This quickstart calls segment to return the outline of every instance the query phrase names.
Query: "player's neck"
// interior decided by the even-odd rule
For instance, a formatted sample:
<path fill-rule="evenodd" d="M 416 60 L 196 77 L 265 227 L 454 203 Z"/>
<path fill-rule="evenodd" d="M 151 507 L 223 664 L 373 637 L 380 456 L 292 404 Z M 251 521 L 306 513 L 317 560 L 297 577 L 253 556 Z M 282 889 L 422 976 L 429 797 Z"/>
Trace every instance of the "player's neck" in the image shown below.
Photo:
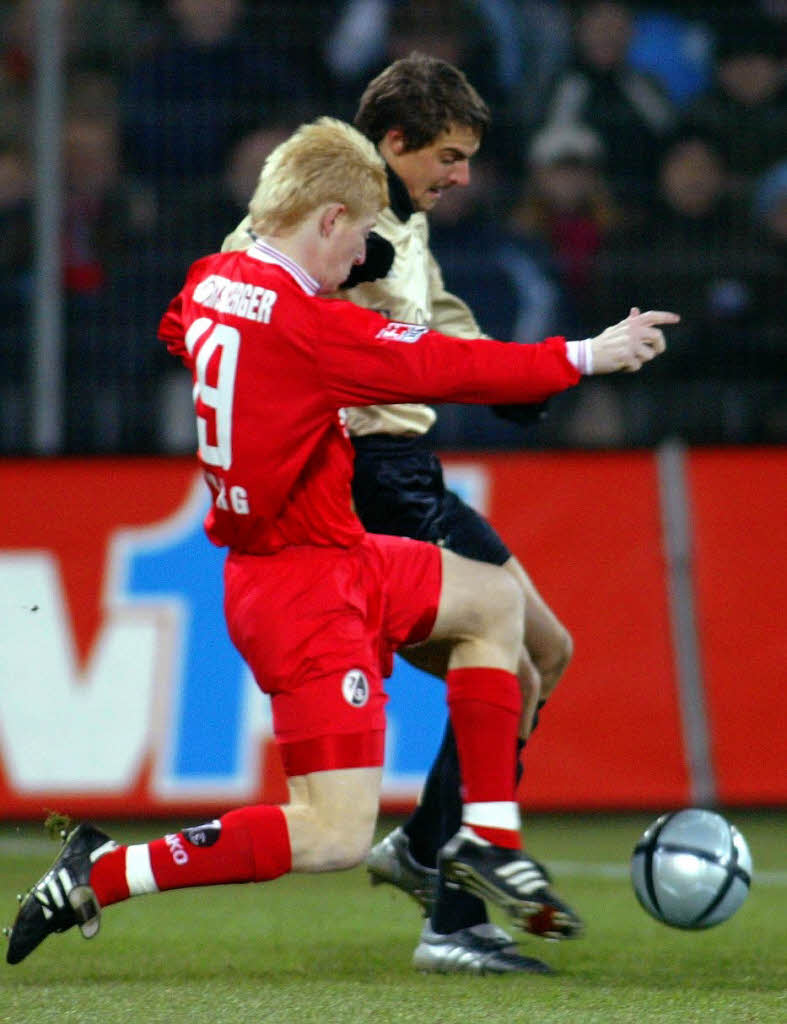
<path fill-rule="evenodd" d="M 262 236 L 262 241 L 293 261 L 304 271 L 317 281 L 321 281 L 321 264 L 319 242 L 319 230 L 310 217 L 285 232 L 270 233 Z"/>

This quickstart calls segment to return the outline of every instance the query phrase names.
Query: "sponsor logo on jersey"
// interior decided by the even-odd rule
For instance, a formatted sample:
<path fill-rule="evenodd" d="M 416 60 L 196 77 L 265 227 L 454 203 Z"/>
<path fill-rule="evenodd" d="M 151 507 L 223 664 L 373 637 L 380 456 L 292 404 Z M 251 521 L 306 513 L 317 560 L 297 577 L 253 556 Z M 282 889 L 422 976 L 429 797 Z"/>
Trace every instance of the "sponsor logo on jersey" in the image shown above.
<path fill-rule="evenodd" d="M 363 707 L 367 702 L 369 698 L 370 690 L 367 679 L 362 670 L 354 669 L 347 672 L 342 682 L 342 692 L 345 700 L 353 707 Z"/>
<path fill-rule="evenodd" d="M 389 323 L 377 333 L 376 337 L 385 340 L 397 341 L 411 343 L 418 341 L 422 335 L 430 329 L 426 326 L 393 321 Z"/>

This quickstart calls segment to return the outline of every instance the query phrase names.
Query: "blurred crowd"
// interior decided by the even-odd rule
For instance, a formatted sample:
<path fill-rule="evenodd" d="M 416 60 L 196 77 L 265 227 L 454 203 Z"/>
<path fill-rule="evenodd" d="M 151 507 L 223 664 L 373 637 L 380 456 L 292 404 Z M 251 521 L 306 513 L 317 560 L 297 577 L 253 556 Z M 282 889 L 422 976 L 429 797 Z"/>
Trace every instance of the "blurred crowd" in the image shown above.
<path fill-rule="evenodd" d="M 605 446 L 652 445 L 673 437 L 692 443 L 782 443 L 787 441 L 787 330 L 783 313 L 787 238 L 787 0 L 628 3 L 615 0 L 290 0 L 286 5 L 270 0 L 64 0 L 63 235 L 51 241 L 62 257 L 66 452 L 180 452 L 193 448 L 189 385 L 155 338 L 158 319 L 192 260 L 215 249 L 243 214 L 265 154 L 300 122 L 323 113 L 351 119 L 365 83 L 392 59 L 420 49 L 459 65 L 492 107 L 495 124 L 473 164 L 470 186 L 446 193 L 432 215 L 432 243 L 449 287 L 468 301 L 488 334 L 525 343 L 556 333 L 582 338 L 627 315 L 630 305 L 676 310 L 684 320 L 670 335 L 670 353 L 637 377 L 599 380 L 553 401 L 547 419 L 527 432 L 484 409 L 446 407 L 439 418 L 436 443 L 443 447 Z M 0 451 L 30 451 L 32 304 L 35 267 L 33 134 L 37 5 L 34 0 L 3 4 L 0 35 Z"/>

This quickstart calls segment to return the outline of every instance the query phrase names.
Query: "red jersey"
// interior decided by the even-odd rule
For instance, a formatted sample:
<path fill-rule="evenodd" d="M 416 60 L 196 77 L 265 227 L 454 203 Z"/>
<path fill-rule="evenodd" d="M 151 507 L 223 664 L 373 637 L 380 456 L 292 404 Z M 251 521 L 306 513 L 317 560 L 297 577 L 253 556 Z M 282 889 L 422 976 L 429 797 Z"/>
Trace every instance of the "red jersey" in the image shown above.
<path fill-rule="evenodd" d="M 162 318 L 158 334 L 173 354 L 179 355 L 192 372 L 200 461 L 214 500 L 204 523 L 211 541 L 243 553 L 266 554 L 290 545 L 352 545 L 365 533 L 351 506 L 352 451 L 343 423 L 343 407 L 402 402 L 510 403 L 540 401 L 576 383 L 580 375 L 567 357 L 564 338 L 551 338 L 537 345 L 516 345 L 486 339 L 458 340 L 420 326 L 392 322 L 351 302 L 318 298 L 318 284 L 302 268 L 273 248 L 259 242 L 247 251 L 210 255 L 191 265 L 185 284 Z"/>

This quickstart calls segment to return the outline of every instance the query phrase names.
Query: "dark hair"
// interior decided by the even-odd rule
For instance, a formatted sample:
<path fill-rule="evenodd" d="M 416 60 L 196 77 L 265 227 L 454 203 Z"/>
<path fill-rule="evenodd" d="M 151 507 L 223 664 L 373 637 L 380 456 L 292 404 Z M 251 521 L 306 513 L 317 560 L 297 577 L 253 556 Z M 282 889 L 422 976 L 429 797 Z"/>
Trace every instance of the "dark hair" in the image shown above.
<path fill-rule="evenodd" d="M 460 70 L 448 62 L 413 51 L 408 57 L 395 61 L 370 82 L 363 94 L 354 121 L 355 126 L 377 145 L 391 128 L 399 128 L 403 133 L 407 150 L 416 150 L 430 144 L 453 123 L 468 127 L 481 138 L 490 124 L 491 116 L 488 106 Z"/>

